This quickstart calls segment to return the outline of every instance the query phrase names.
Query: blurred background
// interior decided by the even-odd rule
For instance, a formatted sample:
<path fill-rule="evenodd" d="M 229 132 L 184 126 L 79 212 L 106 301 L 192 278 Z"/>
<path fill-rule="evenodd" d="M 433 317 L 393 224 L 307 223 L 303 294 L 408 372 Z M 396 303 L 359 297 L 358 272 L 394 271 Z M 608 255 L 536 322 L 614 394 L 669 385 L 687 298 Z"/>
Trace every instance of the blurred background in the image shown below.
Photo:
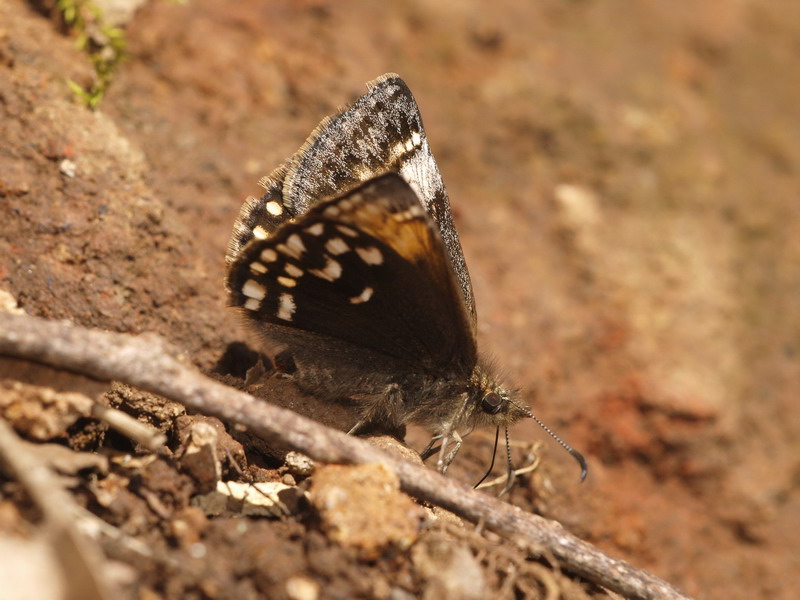
<path fill-rule="evenodd" d="M 200 366 L 212 368 L 229 344 L 245 336 L 224 308 L 223 259 L 230 229 L 245 196 L 260 194 L 256 182 L 298 149 L 319 120 L 365 91 L 364 83 L 387 71 L 398 72 L 414 92 L 450 197 L 476 294 L 481 347 L 501 364 L 538 416 L 587 456 L 590 476 L 579 486 L 575 463 L 553 443 L 545 440 L 544 471 L 512 493 L 511 501 L 562 521 L 574 533 L 702 598 L 793 598 L 800 585 L 800 308 L 800 4 L 770 0 L 675 2 L 605 0 L 336 2 L 274 1 L 109 2 L 104 8 L 124 34 L 125 60 L 116 64 L 94 112 L 78 108 L 63 78 L 87 90 L 98 81 L 96 66 L 74 47 L 75 34 L 55 6 L 5 1 L 0 26 L 5 150 L 0 149 L 0 199 L 19 199 L 0 243 L 0 281 L 30 312 L 123 331 L 155 330 L 183 346 Z M 466 459 L 455 475 L 473 479 L 487 463 L 490 442 L 475 440 L 475 464 Z M 516 440 L 546 439 L 534 423 L 514 428 Z M 116 41 L 90 21 L 84 28 L 107 49 Z"/>

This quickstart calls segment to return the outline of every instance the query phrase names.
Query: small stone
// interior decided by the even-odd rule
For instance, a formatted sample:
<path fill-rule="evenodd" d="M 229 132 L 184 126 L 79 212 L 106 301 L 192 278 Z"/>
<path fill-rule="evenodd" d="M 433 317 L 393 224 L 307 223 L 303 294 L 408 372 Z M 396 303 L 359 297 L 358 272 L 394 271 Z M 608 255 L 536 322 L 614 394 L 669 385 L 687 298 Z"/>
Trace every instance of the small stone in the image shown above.
<path fill-rule="evenodd" d="M 69 159 L 63 159 L 59 165 L 59 169 L 61 173 L 67 177 L 72 178 L 76 176 L 77 169 L 77 165 L 73 161 Z"/>
<path fill-rule="evenodd" d="M 292 513 L 296 506 L 298 498 L 297 490 L 278 482 L 243 483 L 231 481 L 227 482 L 219 481 L 214 492 L 195 496 L 192 500 L 192 505 L 199 507 L 207 516 L 221 516 L 225 517 L 244 516 L 283 517 Z"/>
<path fill-rule="evenodd" d="M 365 560 L 377 559 L 383 552 L 408 548 L 417 538 L 423 515 L 421 507 L 399 490 L 399 481 L 395 473 L 382 464 L 366 464 L 353 466 L 329 465 L 319 468 L 313 477 L 309 493 L 309 501 L 319 514 L 322 528 L 331 539 L 344 546 L 356 548 Z"/>
<path fill-rule="evenodd" d="M 296 576 L 288 579 L 286 583 L 286 593 L 290 600 L 316 600 L 319 596 L 319 585 L 314 581 L 305 577 L 300 576 Z"/>
<path fill-rule="evenodd" d="M 312 459 L 305 455 L 295 451 L 291 451 L 286 454 L 285 459 L 285 465 L 290 472 L 296 476 L 309 476 L 314 472 L 315 464 Z"/>

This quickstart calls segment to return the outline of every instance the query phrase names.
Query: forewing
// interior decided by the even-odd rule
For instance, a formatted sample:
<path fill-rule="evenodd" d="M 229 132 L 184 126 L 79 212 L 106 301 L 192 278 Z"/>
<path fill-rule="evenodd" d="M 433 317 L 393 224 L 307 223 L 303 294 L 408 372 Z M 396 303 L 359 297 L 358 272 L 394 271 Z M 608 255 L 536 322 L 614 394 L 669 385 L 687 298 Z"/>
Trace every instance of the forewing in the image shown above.
<path fill-rule="evenodd" d="M 469 373 L 476 362 L 476 344 L 473 328 L 440 234 L 410 186 L 400 176 L 387 175 L 371 181 L 344 196 L 318 204 L 295 220 L 286 223 L 265 239 L 253 239 L 241 249 L 229 271 L 228 285 L 233 305 L 243 307 L 247 316 L 258 324 L 265 324 L 264 334 L 269 337 L 269 323 L 288 326 L 342 340 L 369 349 L 422 370 L 444 370 Z"/>
<path fill-rule="evenodd" d="M 229 245 L 228 261 L 232 262 L 236 254 L 258 231 L 255 227 L 260 226 L 268 231 L 292 217 L 303 214 L 313 206 L 341 196 L 368 181 L 388 173 L 397 173 L 412 187 L 422 205 L 438 228 L 474 327 L 475 312 L 472 288 L 459 240 L 452 218 L 448 197 L 436 163 L 430 150 L 416 101 L 405 83 L 398 75 L 389 73 L 368 84 L 368 92 L 333 116 L 324 119 L 296 154 L 261 182 L 268 192 L 260 199 L 250 198 L 243 206 Z"/>

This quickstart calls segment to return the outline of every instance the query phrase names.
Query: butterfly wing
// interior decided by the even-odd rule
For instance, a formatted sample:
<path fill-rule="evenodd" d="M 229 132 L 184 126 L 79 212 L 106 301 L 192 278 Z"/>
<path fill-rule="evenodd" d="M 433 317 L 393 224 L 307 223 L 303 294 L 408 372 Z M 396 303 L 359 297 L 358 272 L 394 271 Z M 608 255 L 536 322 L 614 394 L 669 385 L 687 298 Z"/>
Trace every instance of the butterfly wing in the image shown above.
<path fill-rule="evenodd" d="M 247 317 L 260 326 L 268 339 L 271 325 L 293 328 L 339 340 L 401 362 L 420 371 L 470 373 L 477 360 L 474 331 L 439 231 L 420 203 L 413 189 L 398 175 L 386 175 L 373 180 L 343 196 L 316 205 L 295 220 L 286 223 L 264 239 L 253 238 L 239 252 L 229 271 L 228 285 L 232 304 L 243 308 Z"/>
<path fill-rule="evenodd" d="M 416 102 L 405 82 L 396 74 L 386 74 L 368 84 L 369 91 L 337 114 L 322 121 L 297 153 L 262 182 L 268 192 L 262 198 L 249 198 L 243 206 L 229 245 L 228 262 L 232 263 L 241 248 L 253 237 L 272 230 L 284 222 L 306 212 L 314 205 L 336 198 L 370 180 L 388 173 L 397 173 L 408 183 L 416 194 L 419 202 L 437 226 L 461 291 L 473 328 L 476 320 L 472 288 L 456 229 L 453 223 L 448 197 L 437 166 L 430 149 Z"/>

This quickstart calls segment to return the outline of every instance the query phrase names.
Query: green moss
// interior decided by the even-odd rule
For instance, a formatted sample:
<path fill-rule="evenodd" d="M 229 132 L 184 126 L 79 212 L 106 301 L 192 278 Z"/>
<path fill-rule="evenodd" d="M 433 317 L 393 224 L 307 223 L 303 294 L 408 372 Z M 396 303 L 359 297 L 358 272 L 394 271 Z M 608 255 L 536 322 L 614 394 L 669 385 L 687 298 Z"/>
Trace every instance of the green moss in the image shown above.
<path fill-rule="evenodd" d="M 57 0 L 57 7 L 61 12 L 65 24 L 76 37 L 76 44 L 90 59 L 94 68 L 93 82 L 86 88 L 72 80 L 67 80 L 67 84 L 81 102 L 90 108 L 95 108 L 100 102 L 111 83 L 120 64 L 127 58 L 125 33 L 122 28 L 106 24 L 101 10 L 94 6 L 90 0 Z"/>

